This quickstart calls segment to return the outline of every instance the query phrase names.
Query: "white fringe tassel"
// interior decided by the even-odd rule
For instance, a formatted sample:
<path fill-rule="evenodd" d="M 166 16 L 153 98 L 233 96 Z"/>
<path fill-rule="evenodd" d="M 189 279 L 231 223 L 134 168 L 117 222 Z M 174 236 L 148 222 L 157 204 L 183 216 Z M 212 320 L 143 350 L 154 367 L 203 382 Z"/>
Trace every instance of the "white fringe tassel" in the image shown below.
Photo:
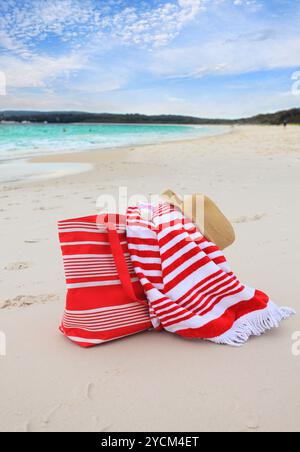
<path fill-rule="evenodd" d="M 281 322 L 286 319 L 295 314 L 295 310 L 284 307 L 280 308 L 270 301 L 268 307 L 264 310 L 253 312 L 241 318 L 234 323 L 231 329 L 222 335 L 213 339 L 209 340 L 215 343 L 239 347 L 246 343 L 251 336 L 259 336 L 272 329 L 273 328 L 278 328 Z"/>

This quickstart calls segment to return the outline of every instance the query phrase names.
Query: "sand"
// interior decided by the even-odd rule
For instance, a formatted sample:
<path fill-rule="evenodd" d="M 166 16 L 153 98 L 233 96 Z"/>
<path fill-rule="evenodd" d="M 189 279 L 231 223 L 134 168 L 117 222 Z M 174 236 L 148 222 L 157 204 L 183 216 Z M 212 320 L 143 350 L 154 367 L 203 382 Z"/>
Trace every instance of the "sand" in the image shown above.
<path fill-rule="evenodd" d="M 64 306 L 65 284 L 56 227 L 57 220 L 96 213 L 96 199 L 103 194 L 117 194 L 118 186 L 128 187 L 129 194 L 150 195 L 171 187 L 181 193 L 202 191 L 214 199 L 234 223 L 238 240 L 226 253 L 234 270 L 245 283 L 267 291 L 277 303 L 300 310 L 299 245 L 300 214 L 298 210 L 300 189 L 300 127 L 238 127 L 224 135 L 182 142 L 160 144 L 108 151 L 97 151 L 40 158 L 40 162 L 77 162 L 94 164 L 93 171 L 62 178 L 2 185 L 0 191 L 1 244 L 0 265 L 0 330 L 6 334 L 7 354 L 0 357 L 0 431 L 7 431 L 296 431 L 300 430 L 300 396 L 299 385 L 300 357 L 292 354 L 292 334 L 300 329 L 299 315 L 283 323 L 280 329 L 249 341 L 247 345 L 238 349 L 202 342 L 185 340 L 166 333 L 148 332 L 88 350 L 78 348 L 59 334 L 57 329 Z"/>

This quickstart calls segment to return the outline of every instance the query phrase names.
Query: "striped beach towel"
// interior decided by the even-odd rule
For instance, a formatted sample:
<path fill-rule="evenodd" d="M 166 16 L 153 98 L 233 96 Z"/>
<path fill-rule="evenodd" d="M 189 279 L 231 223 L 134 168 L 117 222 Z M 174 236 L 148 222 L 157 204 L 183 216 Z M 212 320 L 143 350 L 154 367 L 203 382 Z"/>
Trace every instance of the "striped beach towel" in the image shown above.
<path fill-rule="evenodd" d="M 113 228 L 109 228 L 103 218 L 95 216 L 72 219 L 59 222 L 59 237 L 63 256 L 67 290 L 66 307 L 60 329 L 63 334 L 77 344 L 83 347 L 89 347 L 143 331 L 152 328 L 147 303 L 143 289 L 136 275 L 131 261 L 126 238 L 126 216 L 114 215 Z"/>
<path fill-rule="evenodd" d="M 162 204 L 155 207 L 149 206 L 128 208 L 127 217 L 127 235 L 128 245 L 135 271 L 143 287 L 148 299 L 150 316 L 154 328 L 161 329 L 189 338 L 199 338 L 209 340 L 215 343 L 236 346 L 242 345 L 253 335 L 258 336 L 274 327 L 278 327 L 280 322 L 292 315 L 294 311 L 288 308 L 279 308 L 262 292 L 243 285 L 231 270 L 223 253 L 212 243 L 207 240 L 189 219 L 185 218 L 180 210 L 168 204 Z"/>

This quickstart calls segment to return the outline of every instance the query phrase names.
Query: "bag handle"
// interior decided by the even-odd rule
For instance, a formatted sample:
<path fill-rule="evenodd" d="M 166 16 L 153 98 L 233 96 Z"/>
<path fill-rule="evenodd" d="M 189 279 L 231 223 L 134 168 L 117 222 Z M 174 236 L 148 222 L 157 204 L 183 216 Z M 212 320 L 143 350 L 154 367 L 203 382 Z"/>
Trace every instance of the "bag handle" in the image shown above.
<path fill-rule="evenodd" d="M 143 305 L 148 307 L 148 303 L 144 300 L 140 300 L 136 295 L 132 283 L 131 278 L 124 255 L 118 231 L 116 225 L 114 221 L 110 221 L 109 214 L 105 214 L 101 219 L 106 226 L 113 256 L 120 280 L 123 288 L 128 298 L 132 301 L 138 302 Z"/>

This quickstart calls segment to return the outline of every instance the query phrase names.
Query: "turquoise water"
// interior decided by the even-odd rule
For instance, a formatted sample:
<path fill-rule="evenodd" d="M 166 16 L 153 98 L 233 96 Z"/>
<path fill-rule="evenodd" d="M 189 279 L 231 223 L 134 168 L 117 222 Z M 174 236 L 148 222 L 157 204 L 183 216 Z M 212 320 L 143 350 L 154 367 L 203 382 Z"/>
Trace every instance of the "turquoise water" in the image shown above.
<path fill-rule="evenodd" d="M 26 159 L 45 154 L 53 154 L 71 152 L 78 152 L 93 149 L 101 149 L 146 144 L 191 138 L 202 136 L 219 134 L 224 132 L 224 128 L 204 126 L 148 125 L 73 124 L 63 125 L 55 125 L 45 124 L 41 125 L 27 124 L 0 124 L 0 181 L 17 180 L 28 177 L 32 177 L 32 168 L 26 163 Z M 51 171 L 49 167 L 39 165 L 34 174 L 40 171 Z"/>

